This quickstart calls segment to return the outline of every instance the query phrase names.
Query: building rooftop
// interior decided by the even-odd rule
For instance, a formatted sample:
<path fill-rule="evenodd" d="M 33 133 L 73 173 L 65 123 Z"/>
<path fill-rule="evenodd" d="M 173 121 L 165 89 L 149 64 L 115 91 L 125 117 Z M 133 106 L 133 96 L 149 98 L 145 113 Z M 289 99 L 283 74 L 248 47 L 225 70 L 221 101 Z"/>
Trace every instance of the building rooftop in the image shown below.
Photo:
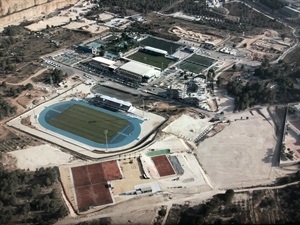
<path fill-rule="evenodd" d="M 155 76 L 159 76 L 160 74 L 160 69 L 156 67 L 155 67 L 142 63 L 133 60 L 127 63 L 126 63 L 120 67 L 120 69 L 125 70 L 129 72 L 130 72 L 144 76 L 149 78 Z"/>
<path fill-rule="evenodd" d="M 116 62 L 115 61 L 102 57 L 95 57 L 91 60 L 107 65 L 112 65 Z"/>

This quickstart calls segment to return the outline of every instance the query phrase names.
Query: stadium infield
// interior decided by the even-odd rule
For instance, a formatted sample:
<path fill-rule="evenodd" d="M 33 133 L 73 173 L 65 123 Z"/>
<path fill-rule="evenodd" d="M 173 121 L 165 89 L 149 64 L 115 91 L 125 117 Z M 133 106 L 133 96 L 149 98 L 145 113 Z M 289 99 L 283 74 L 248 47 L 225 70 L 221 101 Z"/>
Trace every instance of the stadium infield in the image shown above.
<path fill-rule="evenodd" d="M 170 65 L 174 63 L 175 61 L 172 60 L 164 57 L 165 56 L 159 56 L 148 54 L 144 52 L 139 51 L 129 56 L 128 58 L 146 64 L 160 68 L 165 69 Z"/>
<path fill-rule="evenodd" d="M 156 168 L 158 172 L 161 177 L 163 176 L 167 176 L 175 174 L 175 172 L 166 155 L 162 155 L 160 156 L 156 156 L 151 158 L 154 163 Z"/>
<path fill-rule="evenodd" d="M 93 147 L 102 148 L 113 148 L 125 145 L 135 140 L 139 135 L 141 131 L 140 123 L 143 122 L 136 118 L 130 117 L 120 113 L 108 110 L 80 101 L 67 101 L 63 102 L 60 102 L 45 108 L 39 115 L 38 119 L 40 124 L 45 128 L 51 131 Z"/>
<path fill-rule="evenodd" d="M 117 133 L 125 128 L 129 123 L 127 120 L 90 108 L 80 105 L 74 104 L 56 116 L 55 116 L 48 121 L 49 124 L 53 126 L 66 131 L 85 138 L 92 141 L 100 143 L 106 143 L 104 132 L 107 129 L 107 140 L 110 141 Z"/>

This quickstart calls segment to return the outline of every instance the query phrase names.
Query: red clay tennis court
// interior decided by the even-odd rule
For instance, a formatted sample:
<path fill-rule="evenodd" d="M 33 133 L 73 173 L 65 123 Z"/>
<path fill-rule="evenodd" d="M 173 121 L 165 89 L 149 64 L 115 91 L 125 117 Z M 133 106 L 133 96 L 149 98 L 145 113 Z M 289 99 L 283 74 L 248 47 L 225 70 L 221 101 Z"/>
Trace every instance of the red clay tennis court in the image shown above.
<path fill-rule="evenodd" d="M 105 162 L 71 168 L 72 172 L 75 190 L 78 208 L 80 212 L 86 210 L 91 206 L 96 206 L 114 203 L 108 187 L 107 182 L 112 180 L 119 179 L 123 179 L 118 166 L 117 161 L 108 161 L 110 162 Z"/>
<path fill-rule="evenodd" d="M 166 176 L 175 174 L 175 172 L 172 167 L 168 159 L 165 155 L 160 155 L 162 156 L 156 156 L 151 158 L 155 165 L 156 169 L 157 169 L 160 176 Z"/>

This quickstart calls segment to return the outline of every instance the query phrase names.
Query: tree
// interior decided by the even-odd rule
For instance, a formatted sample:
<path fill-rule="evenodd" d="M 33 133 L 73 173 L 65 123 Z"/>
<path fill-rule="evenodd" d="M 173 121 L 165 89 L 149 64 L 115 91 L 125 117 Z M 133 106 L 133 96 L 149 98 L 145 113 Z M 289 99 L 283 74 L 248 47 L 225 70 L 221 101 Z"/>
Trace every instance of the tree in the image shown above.
<path fill-rule="evenodd" d="M 233 64 L 232 69 L 234 71 L 236 71 L 237 68 L 236 64 Z"/>
<path fill-rule="evenodd" d="M 161 208 L 158 213 L 160 216 L 165 216 L 166 214 L 166 208 Z"/>
<path fill-rule="evenodd" d="M 38 184 L 34 185 L 30 190 L 30 194 L 32 198 L 33 196 L 33 198 L 39 195 L 41 191 L 41 186 Z"/>
<path fill-rule="evenodd" d="M 99 56 L 104 56 L 105 52 L 102 50 L 99 51 Z"/>
<path fill-rule="evenodd" d="M 224 195 L 224 202 L 226 203 L 230 203 L 234 195 L 234 191 L 231 189 L 230 189 L 226 191 Z"/>
<path fill-rule="evenodd" d="M 27 215 L 28 213 L 29 211 L 30 213 L 31 208 L 29 203 L 26 203 L 22 208 L 21 212 L 23 215 Z"/>
<path fill-rule="evenodd" d="M 266 56 L 263 60 L 262 64 L 260 65 L 263 67 L 269 67 L 270 63 L 268 58 Z"/>
<path fill-rule="evenodd" d="M 52 183 L 49 177 L 47 177 L 45 181 L 45 184 L 48 186 L 50 186 Z"/>
<path fill-rule="evenodd" d="M 6 82 L 4 80 L 1 85 L 2 87 L 6 88 L 7 86 Z"/>
<path fill-rule="evenodd" d="M 25 84 L 27 85 L 25 86 L 27 90 L 32 90 L 33 89 L 33 85 L 31 83 L 27 83 L 29 84 Z"/>

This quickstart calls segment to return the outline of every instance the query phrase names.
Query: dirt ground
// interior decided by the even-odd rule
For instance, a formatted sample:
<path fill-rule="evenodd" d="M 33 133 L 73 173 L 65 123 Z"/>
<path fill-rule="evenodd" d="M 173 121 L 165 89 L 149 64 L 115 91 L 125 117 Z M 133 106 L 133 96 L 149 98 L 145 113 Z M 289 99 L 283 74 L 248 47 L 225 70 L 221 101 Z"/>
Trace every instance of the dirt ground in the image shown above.
<path fill-rule="evenodd" d="M 240 42 L 237 44 L 237 48 L 241 48 L 249 50 L 252 54 L 252 59 L 254 60 L 263 59 L 265 55 L 270 57 L 270 59 L 274 59 L 279 56 L 279 54 L 286 50 L 288 45 L 292 45 L 294 41 L 292 39 L 286 38 L 283 41 L 282 39 L 277 31 L 273 30 L 268 30 L 263 33 L 264 34 L 249 36 L 244 36 L 242 37 Z M 280 44 L 278 43 L 284 43 L 287 45 Z M 246 45 L 246 47 L 243 46 Z"/>
<path fill-rule="evenodd" d="M 231 120 L 230 125 L 225 127 L 222 132 L 219 133 L 210 138 L 206 139 L 198 145 L 197 154 L 200 162 L 203 168 L 214 183 L 216 187 L 223 189 L 224 188 L 234 188 L 244 186 L 251 186 L 269 182 L 274 180 L 275 176 L 272 170 L 272 163 L 276 139 L 273 122 L 265 109 L 264 114 L 267 120 L 256 111 L 238 113 L 232 114 L 227 118 Z"/>
<path fill-rule="evenodd" d="M 170 32 L 171 32 L 184 39 L 186 38 L 188 39 L 192 39 L 193 41 L 200 42 L 208 41 L 214 43 L 214 45 L 218 45 L 224 40 L 220 38 L 220 37 L 212 35 L 205 34 L 198 32 L 194 32 L 177 26 L 170 28 Z"/>
<path fill-rule="evenodd" d="M 174 17 L 170 17 L 155 13 L 150 13 L 145 16 L 146 21 L 149 21 L 149 23 L 153 24 L 156 29 L 154 30 L 160 33 L 168 33 L 170 28 L 170 24 L 184 28 L 185 27 L 189 27 L 189 29 L 195 32 L 205 34 L 209 34 L 213 35 L 217 37 L 218 36 L 221 38 L 227 37 L 228 35 L 227 31 L 211 28 L 208 30 L 206 26 L 197 24 L 191 21 L 184 20 L 175 18 Z M 163 23 L 160 21 L 164 21 Z"/>
<path fill-rule="evenodd" d="M 59 149 L 47 144 L 46 144 L 44 145 L 43 145 L 32 147 L 25 149 L 15 151 L 8 153 L 11 156 L 16 159 L 16 165 L 18 168 L 27 170 L 28 169 L 32 171 L 36 170 L 37 168 L 44 167 L 51 167 L 73 162 L 79 162 L 73 156 L 67 153 L 65 153 L 60 150 Z"/>

